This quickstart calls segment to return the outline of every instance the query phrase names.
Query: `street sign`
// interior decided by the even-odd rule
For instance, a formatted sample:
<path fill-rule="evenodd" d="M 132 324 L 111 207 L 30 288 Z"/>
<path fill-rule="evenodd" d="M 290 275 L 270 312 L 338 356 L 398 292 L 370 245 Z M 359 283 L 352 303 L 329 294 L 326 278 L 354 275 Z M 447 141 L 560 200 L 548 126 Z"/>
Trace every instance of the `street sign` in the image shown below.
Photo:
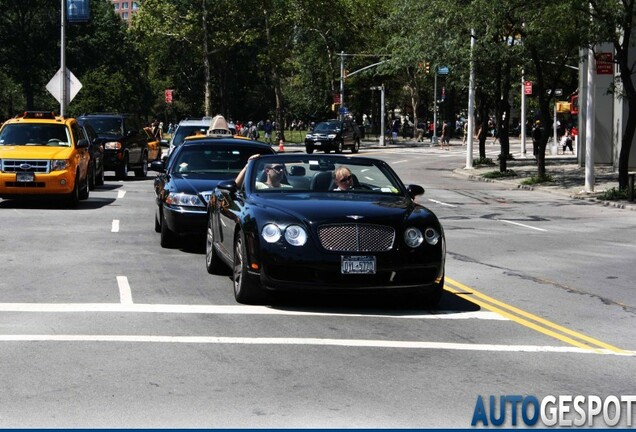
<path fill-rule="evenodd" d="M 341 102 L 341 98 L 339 93 L 335 93 L 333 96 L 333 103 L 336 104 L 340 104 Z"/>
<path fill-rule="evenodd" d="M 527 95 L 532 95 L 532 89 L 533 85 L 531 81 L 525 81 L 524 84 L 524 94 Z"/>
<path fill-rule="evenodd" d="M 449 68 L 447 67 L 438 67 L 437 72 L 438 75 L 447 75 L 449 72 Z"/>
<path fill-rule="evenodd" d="M 165 102 L 169 104 L 171 104 L 173 100 L 173 90 L 171 89 L 166 89 L 165 92 Z"/>
<path fill-rule="evenodd" d="M 55 98 L 62 105 L 62 83 L 63 75 L 61 67 L 45 87 Z M 77 79 L 67 67 L 67 94 L 68 102 L 69 104 L 81 89 L 82 85 Z"/>
<path fill-rule="evenodd" d="M 88 22 L 90 19 L 90 4 L 89 0 L 66 0 L 66 18 L 69 23 Z"/>
<path fill-rule="evenodd" d="M 610 52 L 600 52 L 596 54 L 596 75 L 613 75 L 613 54 Z"/>

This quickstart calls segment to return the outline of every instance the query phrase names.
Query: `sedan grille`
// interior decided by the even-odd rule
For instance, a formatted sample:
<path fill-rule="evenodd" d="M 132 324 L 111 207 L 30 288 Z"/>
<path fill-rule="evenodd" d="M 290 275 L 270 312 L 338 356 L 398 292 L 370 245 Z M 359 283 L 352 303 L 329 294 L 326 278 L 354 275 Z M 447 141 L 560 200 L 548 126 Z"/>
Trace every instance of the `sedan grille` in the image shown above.
<path fill-rule="evenodd" d="M 2 172 L 24 172 L 47 173 L 49 172 L 49 160 L 9 160 L 3 159 L 1 167 L 0 167 Z"/>
<path fill-rule="evenodd" d="M 370 252 L 387 251 L 392 248 L 395 237 L 395 231 L 392 227 L 380 225 L 364 224 L 346 224 L 344 225 L 323 225 L 318 228 L 318 234 L 322 247 L 330 251 L 349 252 Z"/>

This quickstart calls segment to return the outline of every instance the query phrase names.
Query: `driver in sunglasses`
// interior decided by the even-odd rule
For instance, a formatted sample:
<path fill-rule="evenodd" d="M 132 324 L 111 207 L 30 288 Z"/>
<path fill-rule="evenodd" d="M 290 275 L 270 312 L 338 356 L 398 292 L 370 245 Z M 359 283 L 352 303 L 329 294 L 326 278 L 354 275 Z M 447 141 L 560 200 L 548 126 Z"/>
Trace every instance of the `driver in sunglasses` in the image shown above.
<path fill-rule="evenodd" d="M 284 176 L 285 170 L 285 166 L 281 163 L 272 163 L 265 165 L 264 170 L 266 177 L 265 182 L 256 181 L 256 189 L 279 188 L 291 188 L 292 186 L 288 184 L 282 183 Z"/>
<path fill-rule="evenodd" d="M 339 166 L 334 170 L 333 175 L 334 182 L 336 186 L 335 191 L 343 191 L 348 190 L 353 188 L 353 180 L 352 175 L 350 169 L 344 166 Z"/>

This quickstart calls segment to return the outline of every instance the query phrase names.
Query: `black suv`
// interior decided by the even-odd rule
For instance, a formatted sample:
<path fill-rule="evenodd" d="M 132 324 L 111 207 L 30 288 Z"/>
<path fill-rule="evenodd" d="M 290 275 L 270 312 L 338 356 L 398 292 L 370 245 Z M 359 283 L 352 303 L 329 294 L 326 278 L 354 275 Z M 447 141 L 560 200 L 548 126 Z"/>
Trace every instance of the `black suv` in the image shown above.
<path fill-rule="evenodd" d="M 309 155 L 316 149 L 320 149 L 327 153 L 333 150 L 337 153 L 341 153 L 344 148 L 350 148 L 353 154 L 359 152 L 361 134 L 357 125 L 351 120 L 347 120 L 342 121 L 336 120 L 331 120 L 318 123 L 313 130 L 306 135 L 305 142 L 306 151 Z"/>
<path fill-rule="evenodd" d="M 143 129 L 140 121 L 133 116 L 125 114 L 109 113 L 98 113 L 94 114 L 87 114 L 77 117 L 79 121 L 89 123 L 98 135 L 98 142 L 104 145 L 104 170 L 114 170 L 118 179 L 127 179 L 129 169 L 133 169 L 137 177 L 146 177 L 148 168 L 148 147 L 147 136 Z"/>

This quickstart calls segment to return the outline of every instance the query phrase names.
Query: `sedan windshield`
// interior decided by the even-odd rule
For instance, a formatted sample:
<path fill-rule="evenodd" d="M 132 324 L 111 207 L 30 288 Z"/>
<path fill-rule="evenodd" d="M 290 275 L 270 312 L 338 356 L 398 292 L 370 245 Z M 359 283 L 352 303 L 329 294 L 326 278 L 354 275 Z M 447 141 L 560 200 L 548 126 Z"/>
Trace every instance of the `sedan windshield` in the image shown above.
<path fill-rule="evenodd" d="M 391 194 L 402 194 L 404 189 L 396 174 L 385 164 L 378 160 L 322 156 L 311 156 L 305 155 L 298 158 L 263 157 L 256 160 L 251 179 L 252 189 L 261 192 L 305 192 L 328 193 L 337 192 Z"/>
<path fill-rule="evenodd" d="M 84 121 L 86 121 L 91 125 L 98 135 L 103 136 L 123 136 L 122 120 L 118 118 L 88 118 Z"/>
<path fill-rule="evenodd" d="M 172 172 L 186 175 L 199 174 L 218 174 L 225 178 L 228 174 L 237 175 L 246 164 L 249 157 L 259 151 L 257 149 L 245 148 L 237 148 L 230 145 L 197 145 L 195 146 L 186 146 L 181 149 L 171 167 Z"/>
<path fill-rule="evenodd" d="M 45 124 L 30 123 L 26 124 L 9 124 L 5 126 L 0 134 L 0 145 L 26 145 L 49 146 L 71 146 L 71 140 L 66 126 L 59 124 Z"/>

